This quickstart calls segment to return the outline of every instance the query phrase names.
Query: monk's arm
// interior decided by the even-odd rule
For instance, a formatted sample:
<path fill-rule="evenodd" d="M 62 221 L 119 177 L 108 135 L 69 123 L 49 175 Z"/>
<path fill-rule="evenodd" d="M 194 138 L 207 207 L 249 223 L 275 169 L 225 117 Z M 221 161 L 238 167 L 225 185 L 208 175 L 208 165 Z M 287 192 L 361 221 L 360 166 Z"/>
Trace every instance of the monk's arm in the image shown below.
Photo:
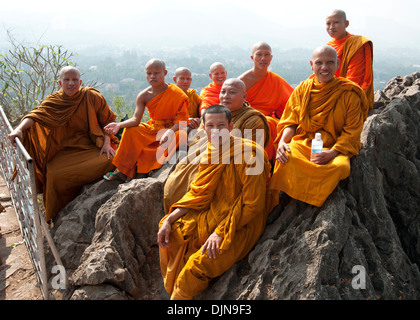
<path fill-rule="evenodd" d="M 130 119 L 120 122 L 113 122 L 104 127 L 104 131 L 109 134 L 113 135 L 117 134 L 120 129 L 125 128 L 137 126 L 139 125 L 143 116 L 146 104 L 144 100 L 145 92 L 141 92 L 138 96 L 136 100 L 136 108 L 134 112 L 132 117 Z"/>
<path fill-rule="evenodd" d="M 342 98 L 343 103 L 346 107 L 346 113 L 345 122 L 341 130 L 341 132 L 332 148 L 336 150 L 342 154 L 352 156 L 358 154 L 360 146 L 360 137 L 363 129 L 364 119 L 363 121 L 362 103 L 360 97 L 355 93 L 353 92 L 343 93 Z"/>
<path fill-rule="evenodd" d="M 104 142 L 103 146 L 100 151 L 100 154 L 98 155 L 106 154 L 107 158 L 110 159 L 112 155 L 113 156 L 115 155 L 115 151 L 111 144 L 111 137 L 107 134 L 105 134 L 104 137 Z"/>
<path fill-rule="evenodd" d="M 172 223 L 179 219 L 181 217 L 185 215 L 189 210 L 189 208 L 175 208 L 164 220 L 162 223 L 157 235 L 158 237 L 158 243 L 160 247 L 165 247 L 169 245 L 169 239 L 170 233 L 172 228 L 171 227 Z"/>
<path fill-rule="evenodd" d="M 346 77 L 356 83 L 365 90 L 369 87 L 372 81 L 372 68 L 370 67 L 372 63 L 371 44 L 367 43 L 361 47 L 354 55 L 351 59 L 348 68 L 347 72 Z"/>
<path fill-rule="evenodd" d="M 176 132 L 180 130 L 184 130 L 188 125 L 188 100 L 185 100 L 181 105 L 179 108 L 174 120 L 174 125 L 161 136 L 160 143 L 161 145 L 167 142 L 172 135 Z"/>
<path fill-rule="evenodd" d="M 25 118 L 8 136 L 9 139 L 13 146 L 16 147 L 16 146 L 15 138 L 18 137 L 21 141 L 22 139 L 23 131 L 33 126 L 35 122 L 33 119 L 29 118 Z"/>
<path fill-rule="evenodd" d="M 333 149 L 327 150 L 325 150 L 321 153 L 314 153 L 316 154 L 311 153 L 311 157 L 310 161 L 316 164 L 321 165 L 322 165 L 326 164 L 336 157 L 339 153 L 338 151 L 332 148 Z"/>
<path fill-rule="evenodd" d="M 296 132 L 297 125 L 294 125 L 287 127 L 284 129 L 278 145 L 276 156 L 276 160 L 282 163 L 286 163 L 288 160 L 288 156 L 287 152 L 291 152 L 290 148 L 289 148 L 288 144 L 291 140 L 295 134 Z"/>
<path fill-rule="evenodd" d="M 253 223 L 254 219 L 262 219 L 262 215 L 264 211 L 266 200 L 266 193 L 267 173 L 265 169 L 265 158 L 263 148 L 262 150 L 253 155 L 258 163 L 257 165 L 263 170 L 258 173 L 250 170 L 247 170 L 245 165 L 240 171 L 239 175 L 242 181 L 242 195 L 243 203 L 241 215 L 238 220 L 239 220 L 237 230 L 242 228 L 250 223 Z"/>

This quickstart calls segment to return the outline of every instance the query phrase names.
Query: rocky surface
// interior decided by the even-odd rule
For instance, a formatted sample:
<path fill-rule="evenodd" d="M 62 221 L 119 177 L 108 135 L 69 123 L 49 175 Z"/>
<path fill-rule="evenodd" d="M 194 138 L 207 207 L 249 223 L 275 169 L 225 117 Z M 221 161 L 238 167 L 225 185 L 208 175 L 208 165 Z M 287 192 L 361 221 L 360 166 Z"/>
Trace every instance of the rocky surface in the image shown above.
<path fill-rule="evenodd" d="M 363 129 L 361 154 L 351 160 L 352 168 L 350 177 L 340 183 L 321 208 L 311 206 L 282 195 L 280 205 L 270 214 L 266 229 L 259 242 L 246 258 L 236 264 L 195 299 L 349 299 L 420 299 L 420 216 L 420 73 L 392 78 L 384 90 L 375 92 L 375 109 L 371 111 Z M 67 272 L 69 283 L 66 290 L 54 290 L 54 296 L 61 299 L 165 299 L 170 298 L 164 290 L 159 268 L 158 249 L 156 243 L 157 224 L 163 215 L 163 186 L 172 166 L 165 166 L 155 177 L 134 180 L 125 184 L 103 181 L 85 187 L 82 193 L 59 214 L 51 231 Z M 49 253 L 47 262 L 51 267 L 55 262 Z"/>

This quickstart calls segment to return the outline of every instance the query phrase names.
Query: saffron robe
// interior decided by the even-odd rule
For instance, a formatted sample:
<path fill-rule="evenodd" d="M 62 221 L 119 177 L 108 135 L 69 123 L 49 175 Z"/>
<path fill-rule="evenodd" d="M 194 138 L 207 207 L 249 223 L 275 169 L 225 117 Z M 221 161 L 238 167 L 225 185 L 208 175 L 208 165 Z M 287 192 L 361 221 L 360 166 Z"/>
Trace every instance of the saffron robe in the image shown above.
<path fill-rule="evenodd" d="M 360 137 L 367 114 L 368 104 L 366 96 L 363 90 L 353 82 L 345 78 L 339 77 L 326 84 L 319 84 L 315 78 L 305 80 L 295 89 L 290 98 L 278 126 L 277 144 L 280 139 L 284 129 L 290 126 L 297 125 L 296 133 L 289 143 L 290 150 L 289 159 L 285 164 L 276 162 L 273 174 L 270 180 L 268 198 L 270 211 L 279 203 L 279 192 L 283 191 L 293 198 L 317 206 L 321 206 L 340 181 L 350 175 L 350 157 L 358 154 L 360 147 Z M 325 165 L 318 165 L 310 161 L 311 149 L 311 141 L 319 131 L 324 144 L 324 149 L 334 148 L 340 154 Z"/>
<path fill-rule="evenodd" d="M 210 280 L 221 275 L 230 268 L 238 261 L 245 257 L 256 243 L 264 230 L 268 213 L 265 209 L 266 185 L 270 169 L 270 165 L 265 152 L 261 147 L 249 140 L 231 136 L 228 142 L 230 148 L 215 148 L 209 143 L 207 151 L 201 160 L 199 172 L 188 193 L 179 201 L 172 206 L 170 212 L 178 207 L 189 208 L 188 213 L 173 223 L 168 247 L 159 248 L 161 271 L 164 281 L 164 286 L 168 293 L 172 294 L 171 299 L 191 299 L 208 287 Z M 220 248 L 220 255 L 215 259 L 209 259 L 206 251 L 202 256 L 200 251 L 203 244 L 214 231 L 223 238 Z M 254 150 L 258 150 L 259 155 L 265 155 L 257 160 L 264 167 L 260 174 L 254 175 L 246 171 L 251 168 L 247 164 L 249 157 L 255 157 Z M 213 158 L 218 158 L 218 164 L 213 164 Z M 167 214 L 158 225 L 161 226 Z M 243 145 L 236 149 L 235 144 Z M 238 155 L 241 161 L 234 160 Z"/>
<path fill-rule="evenodd" d="M 200 115 L 202 114 L 203 110 L 208 108 L 209 106 L 216 105 L 220 104 L 220 99 L 219 97 L 222 86 L 217 85 L 213 82 L 201 90 L 200 95 L 201 100 L 200 111 Z"/>
<path fill-rule="evenodd" d="M 355 82 L 365 91 L 369 104 L 369 109 L 373 109 L 374 99 L 373 70 L 373 42 L 364 37 L 359 35 L 354 35 L 347 33 L 347 36 L 338 40 L 333 39 L 329 42 L 327 44 L 333 47 L 337 51 L 338 57 L 340 60 L 340 66 L 336 73 L 336 77 L 345 77 Z"/>
<path fill-rule="evenodd" d="M 172 205 L 183 197 L 188 191 L 198 172 L 200 160 L 203 154 L 206 150 L 208 141 L 205 132 L 201 126 L 192 140 L 187 157 L 183 158 L 176 166 L 174 171 L 169 176 L 164 187 L 164 205 L 165 213 L 167 213 Z M 267 146 L 270 140 L 270 129 L 267 121 L 263 114 L 249 106 L 249 103 L 245 102 L 243 107 L 232 112 L 232 120 L 234 128 L 231 133 L 232 135 L 249 139 L 259 143 L 263 147 Z M 261 130 L 263 133 L 262 137 L 264 141 L 258 141 L 259 136 L 257 130 Z"/>
<path fill-rule="evenodd" d="M 270 126 L 271 132 L 271 137 L 272 141 L 269 144 L 266 149 L 269 159 L 274 162 L 275 159 L 276 149 L 273 143 L 277 133 L 277 123 L 281 117 L 286 104 L 293 90 L 293 88 L 280 76 L 270 71 L 268 71 L 267 75 L 250 88 L 247 91 L 247 100 L 253 108 L 257 109 L 265 115 Z"/>
<path fill-rule="evenodd" d="M 191 118 L 200 118 L 200 113 L 199 115 L 200 110 L 201 100 L 200 96 L 197 94 L 195 89 L 189 88 L 186 93 L 188 97 L 189 101 L 188 111 L 190 119 Z"/>
<path fill-rule="evenodd" d="M 167 89 L 159 94 L 148 102 L 147 101 L 146 107 L 151 118 L 147 123 L 142 123 L 138 126 L 125 128 L 122 135 L 120 144 L 112 163 L 124 174 L 132 179 L 136 173 L 147 173 L 153 170 L 161 168 L 163 164 L 173 156 L 179 146 L 187 143 L 187 133 L 183 130 L 177 130 L 169 141 L 169 147 L 160 146 L 160 139 L 164 133 L 164 129 L 169 129 L 176 123 L 183 122 L 185 126 L 188 124 L 188 96 L 177 86 L 169 83 Z"/>
<path fill-rule="evenodd" d="M 102 128 L 116 119 L 116 115 L 112 112 L 103 96 L 95 88 L 81 87 L 78 93 L 70 97 L 66 95 L 62 89 L 55 93 L 47 96 L 43 102 L 22 119 L 30 118 L 35 121 L 34 125 L 23 133 L 22 143 L 33 159 L 35 168 L 37 191 L 43 194 L 43 201 L 46 214 L 46 221 L 51 220 L 65 205 L 76 197 L 82 186 L 101 178 L 105 173 L 115 168 L 105 154 L 99 155 L 104 139 L 104 133 Z M 113 136 L 112 141 L 114 149 L 119 141 Z"/>

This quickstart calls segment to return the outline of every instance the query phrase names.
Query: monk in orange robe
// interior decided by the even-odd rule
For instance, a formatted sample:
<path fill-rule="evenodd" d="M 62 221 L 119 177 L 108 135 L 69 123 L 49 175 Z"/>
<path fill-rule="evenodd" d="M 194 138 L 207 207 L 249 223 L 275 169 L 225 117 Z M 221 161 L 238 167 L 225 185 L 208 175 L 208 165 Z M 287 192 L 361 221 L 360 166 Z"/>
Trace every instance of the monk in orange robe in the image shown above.
<path fill-rule="evenodd" d="M 210 106 L 203 114 L 204 125 L 209 142 L 206 155 L 202 158 L 198 174 L 188 193 L 180 200 L 172 206 L 170 211 L 159 223 L 158 239 L 161 269 L 165 288 L 173 300 L 184 300 L 191 299 L 208 287 L 210 281 L 226 272 L 235 263 L 245 257 L 256 243 L 264 230 L 267 218 L 265 207 L 267 178 L 270 170 L 270 165 L 263 148 L 250 140 L 239 138 L 226 134 L 233 126 L 230 120 L 230 111 L 224 106 Z M 258 153 L 256 162 L 260 172 L 250 173 L 251 166 L 248 159 Z M 213 129 L 224 130 L 225 134 L 214 133 Z"/>
<path fill-rule="evenodd" d="M 223 64 L 219 62 L 214 62 L 210 67 L 210 71 L 209 76 L 212 81 L 209 85 L 202 89 L 200 93 L 201 101 L 200 112 L 200 116 L 202 113 L 202 111 L 210 106 L 220 104 L 219 96 L 221 88 L 223 84 L 227 77 L 227 72 Z"/>
<path fill-rule="evenodd" d="M 118 142 L 116 138 L 104 133 L 102 128 L 115 120 L 116 116 L 109 107 L 104 97 L 95 89 L 81 86 L 80 72 L 75 67 L 65 67 L 60 70 L 58 83 L 62 89 L 46 97 L 44 101 L 23 118 L 19 126 L 14 129 L 9 136 L 10 141 L 15 145 L 15 137 L 20 138 L 24 146 L 33 159 L 35 168 L 37 191 L 43 194 L 43 202 L 46 213 L 46 222 L 52 220 L 64 206 L 76 197 L 82 186 L 101 178 L 104 173 L 114 169 L 111 159 L 115 152 Z"/>
<path fill-rule="evenodd" d="M 368 110 L 368 103 L 365 93 L 360 87 L 348 79 L 334 76 L 339 64 L 336 51 L 331 46 L 323 46 L 314 50 L 311 62 L 311 67 L 315 76 L 304 81 L 295 89 L 290 98 L 278 126 L 278 148 L 276 157 L 277 161 L 269 184 L 268 205 L 270 211 L 279 203 L 279 192 L 283 191 L 291 197 L 315 206 L 322 206 L 324 202 L 337 185 L 339 181 L 348 177 L 350 173 L 350 158 L 358 153 L 361 145 L 360 137 Z M 317 132 L 321 133 L 324 146 L 322 153 L 311 153 L 311 142 Z"/>
<path fill-rule="evenodd" d="M 104 128 L 109 134 L 116 134 L 121 128 L 125 128 L 122 135 L 121 140 L 113 161 L 117 169 L 103 177 L 107 180 L 116 180 L 125 181 L 129 178 L 134 178 L 137 173 L 145 176 L 152 170 L 158 169 L 173 156 L 177 148 L 187 143 L 187 135 L 184 129 L 188 123 L 188 97 L 180 88 L 173 84 L 165 83 L 165 77 L 167 73 L 165 63 L 158 59 L 152 59 L 146 65 L 146 79 L 151 86 L 140 92 L 136 100 L 136 108 L 132 118 L 124 121 L 111 123 Z M 146 123 L 140 123 L 144 112 L 147 107 L 151 119 Z"/>
<path fill-rule="evenodd" d="M 253 46 L 251 58 L 255 66 L 238 77 L 246 84 L 247 92 L 247 100 L 251 106 L 261 112 L 266 116 L 270 126 L 272 140 L 269 144 L 266 149 L 269 159 L 274 163 L 275 159 L 276 149 L 273 143 L 277 133 L 277 124 L 283 112 L 285 106 L 293 89 L 282 77 L 268 70 L 273 57 L 271 48 L 266 42 L 258 42 Z"/>
<path fill-rule="evenodd" d="M 355 82 L 365 91 L 369 104 L 369 109 L 373 109 L 374 99 L 373 72 L 373 43 L 368 39 L 359 35 L 353 35 L 346 31 L 347 27 L 349 26 L 349 22 L 346 17 L 346 13 L 341 10 L 334 10 L 326 19 L 326 28 L 328 33 L 333 39 L 327 44 L 333 47 L 337 52 L 340 62 L 340 66 L 336 72 L 336 76 L 345 77 Z"/>
<path fill-rule="evenodd" d="M 189 69 L 184 67 L 179 67 L 181 68 L 176 69 L 173 79 L 176 85 L 183 90 L 188 97 L 189 101 L 188 114 L 189 112 L 189 122 L 188 129 L 197 129 L 200 124 L 200 114 L 201 97 L 197 94 L 195 89 L 190 88 L 192 81 L 192 74 Z"/>
<path fill-rule="evenodd" d="M 245 84 L 239 79 L 232 78 L 226 80 L 222 86 L 220 97 L 221 105 L 227 107 L 231 113 L 233 125 L 232 135 L 239 137 L 246 138 L 258 143 L 263 147 L 267 146 L 270 140 L 270 129 L 265 116 L 260 112 L 252 107 L 245 101 L 246 97 L 246 91 Z M 200 159 L 207 148 L 208 140 L 204 130 L 203 125 L 201 125 L 195 136 L 191 139 L 187 157 L 180 160 L 175 169 L 169 176 L 164 187 L 164 208 L 166 214 L 172 205 L 183 197 L 188 191 L 198 172 Z"/>

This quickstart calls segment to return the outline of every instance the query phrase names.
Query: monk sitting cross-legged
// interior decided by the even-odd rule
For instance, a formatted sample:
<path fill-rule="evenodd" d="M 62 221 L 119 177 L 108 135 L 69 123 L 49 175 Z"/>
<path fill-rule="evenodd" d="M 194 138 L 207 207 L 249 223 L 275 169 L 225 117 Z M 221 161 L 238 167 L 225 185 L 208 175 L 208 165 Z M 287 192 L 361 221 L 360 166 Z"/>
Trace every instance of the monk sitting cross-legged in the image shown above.
<path fill-rule="evenodd" d="M 157 59 L 152 59 L 146 65 L 146 79 L 151 86 L 140 92 L 136 100 L 136 108 L 132 118 L 121 122 L 114 122 L 105 127 L 105 131 L 111 134 L 116 134 L 120 128 L 124 128 L 120 144 L 112 163 L 117 167 L 116 171 L 109 173 L 103 177 L 108 180 L 118 180 L 125 181 L 129 178 L 134 178 L 137 173 L 145 175 L 152 170 L 159 169 L 175 152 L 181 142 L 187 143 L 187 135 L 183 128 L 188 122 L 188 97 L 180 88 L 173 84 L 166 84 L 165 79 L 167 72 L 164 61 Z M 147 107 L 151 119 L 146 123 L 140 123 L 144 112 Z"/>
<path fill-rule="evenodd" d="M 199 109 L 201 104 L 201 97 L 197 94 L 195 89 L 190 88 L 192 80 L 192 74 L 189 69 L 184 67 L 179 67 L 181 68 L 176 69 L 173 79 L 176 85 L 180 88 L 185 92 L 189 99 L 188 114 L 189 112 L 189 122 L 188 127 L 191 129 L 196 129 L 199 127 L 200 121 Z"/>
<path fill-rule="evenodd" d="M 159 223 L 158 239 L 161 270 L 165 288 L 173 300 L 185 300 L 193 298 L 207 288 L 211 280 L 220 276 L 248 254 L 260 237 L 265 227 L 267 216 L 265 207 L 266 195 L 266 184 L 270 169 L 270 164 L 262 147 L 250 140 L 234 137 L 228 133 L 233 127 L 230 116 L 230 112 L 225 106 L 215 105 L 205 110 L 202 117 L 208 140 L 207 150 L 201 159 L 199 171 L 188 193 L 171 207 L 169 214 L 165 215 Z M 254 168 L 249 160 L 257 154 Z"/>
<path fill-rule="evenodd" d="M 246 97 L 246 91 L 244 83 L 238 79 L 228 79 L 223 83 L 220 95 L 220 100 L 221 104 L 229 109 L 232 117 L 233 127 L 232 135 L 245 138 L 250 139 L 258 143 L 263 147 L 267 146 L 270 140 L 270 129 L 267 121 L 264 115 L 260 112 L 254 109 L 245 101 Z M 206 150 L 208 141 L 202 124 L 196 134 L 191 140 L 188 156 L 184 158 L 177 164 L 175 169 L 169 176 L 164 187 L 164 205 L 165 213 L 168 213 L 170 207 L 187 193 L 198 172 L 200 160 L 204 151 Z"/>
<path fill-rule="evenodd" d="M 10 141 L 15 145 L 15 137 L 20 138 L 24 146 L 33 159 L 35 168 L 37 191 L 43 194 L 43 201 L 46 213 L 46 222 L 52 220 L 63 207 L 76 197 L 82 186 L 101 178 L 104 173 L 115 168 L 111 159 L 117 146 L 118 140 L 104 133 L 103 128 L 108 124 L 115 121 L 116 116 L 109 107 L 104 97 L 95 89 L 81 86 L 82 82 L 79 70 L 70 66 L 60 70 L 58 82 L 61 88 L 58 92 L 48 95 L 42 103 L 26 115 L 18 126 L 9 136 Z"/>
<path fill-rule="evenodd" d="M 200 116 L 204 110 L 210 106 L 215 105 L 220 103 L 219 96 L 221 88 L 223 84 L 227 77 L 227 72 L 223 64 L 219 62 L 214 62 L 210 67 L 210 71 L 209 76 L 212 81 L 209 85 L 203 88 L 200 93 L 201 101 L 200 112 Z"/>
<path fill-rule="evenodd" d="M 355 82 L 365 91 L 369 104 L 369 109 L 373 109 L 374 98 L 373 75 L 373 45 L 371 41 L 364 37 L 359 35 L 352 35 L 346 31 L 349 25 L 345 12 L 341 10 L 334 10 L 326 19 L 326 28 L 328 33 L 333 39 L 329 42 L 327 44 L 333 47 L 337 52 L 340 62 L 340 66 L 336 72 L 336 76 L 345 77 Z"/>
<path fill-rule="evenodd" d="M 337 53 L 331 46 L 323 46 L 314 50 L 311 62 L 311 67 L 315 76 L 304 81 L 294 90 L 287 104 L 278 126 L 277 142 L 278 146 L 274 171 L 269 184 L 269 205 L 270 211 L 278 204 L 280 191 L 284 192 L 293 198 L 317 206 L 321 206 L 337 185 L 339 181 L 349 176 L 350 172 L 350 158 L 358 153 L 361 145 L 360 138 L 364 122 L 367 116 L 368 108 L 367 98 L 363 90 L 353 82 L 345 78 L 336 78 L 334 75 L 338 67 Z M 322 136 L 324 150 L 319 153 L 311 153 L 311 143 L 318 131 Z"/>
<path fill-rule="evenodd" d="M 247 89 L 247 100 L 253 108 L 257 109 L 266 116 L 270 126 L 272 140 L 276 137 L 276 127 L 291 93 L 293 89 L 282 77 L 268 70 L 273 57 L 271 48 L 266 42 L 257 42 L 252 48 L 252 53 L 251 58 L 254 64 L 254 67 L 242 74 L 239 78 L 244 81 Z M 269 158 L 274 164 L 276 151 L 272 141 L 270 142 L 266 149 Z"/>

